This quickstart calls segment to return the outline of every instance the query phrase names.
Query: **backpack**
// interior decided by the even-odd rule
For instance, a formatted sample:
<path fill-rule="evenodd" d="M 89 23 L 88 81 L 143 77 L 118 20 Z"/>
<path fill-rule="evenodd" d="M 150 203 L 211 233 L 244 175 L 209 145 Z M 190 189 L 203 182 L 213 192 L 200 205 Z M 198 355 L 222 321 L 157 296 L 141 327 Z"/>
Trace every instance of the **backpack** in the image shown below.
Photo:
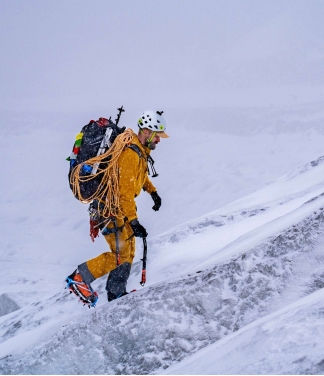
<path fill-rule="evenodd" d="M 105 153 L 109 148 L 119 134 L 123 133 L 126 127 L 118 128 L 118 123 L 121 112 L 124 111 L 122 107 L 119 110 L 119 114 L 116 120 L 116 124 L 111 121 L 111 119 L 101 118 L 97 121 L 91 120 L 89 124 L 85 125 L 77 135 L 71 154 L 66 160 L 70 162 L 70 166 L 68 175 L 70 188 L 77 199 L 80 200 L 78 193 L 74 191 L 71 182 L 71 175 L 75 167 L 91 158 Z M 85 199 L 89 198 L 95 193 L 99 186 L 102 178 L 102 174 L 100 174 L 93 178 L 80 182 L 79 186 L 81 195 Z M 91 176 L 91 174 L 95 174 L 100 165 L 89 166 L 85 164 L 81 167 L 80 176 Z"/>

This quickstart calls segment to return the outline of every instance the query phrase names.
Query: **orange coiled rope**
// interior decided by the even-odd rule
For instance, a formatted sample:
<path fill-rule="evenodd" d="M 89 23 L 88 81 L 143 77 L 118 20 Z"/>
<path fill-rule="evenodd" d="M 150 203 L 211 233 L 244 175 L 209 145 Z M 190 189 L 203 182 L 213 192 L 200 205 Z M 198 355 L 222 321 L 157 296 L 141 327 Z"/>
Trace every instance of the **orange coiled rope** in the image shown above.
<path fill-rule="evenodd" d="M 118 170 L 118 158 L 124 149 L 132 140 L 135 135 L 132 129 L 129 128 L 121 134 L 117 136 L 111 147 L 103 154 L 92 158 L 76 166 L 73 170 L 70 177 L 70 182 L 73 188 L 73 194 L 78 196 L 82 203 L 91 203 L 94 199 L 104 204 L 102 209 L 100 204 L 98 210 L 99 215 L 105 218 L 112 216 L 119 218 L 123 218 L 124 216 L 120 208 L 119 195 Z M 95 193 L 90 197 L 86 199 L 82 197 L 79 183 L 89 181 L 99 176 L 102 177 L 101 181 Z M 97 173 L 86 176 L 81 176 L 80 173 L 81 169 L 85 164 L 92 167 L 97 164 L 99 165 Z M 109 156 L 109 161 L 106 160 Z"/>

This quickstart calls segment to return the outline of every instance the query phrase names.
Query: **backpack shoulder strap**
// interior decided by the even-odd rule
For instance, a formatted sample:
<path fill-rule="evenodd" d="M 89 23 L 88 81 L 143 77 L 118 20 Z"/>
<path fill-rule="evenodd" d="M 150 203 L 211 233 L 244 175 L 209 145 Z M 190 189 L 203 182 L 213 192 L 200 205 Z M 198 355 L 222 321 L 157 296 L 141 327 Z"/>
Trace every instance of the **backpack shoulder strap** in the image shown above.
<path fill-rule="evenodd" d="M 150 155 L 149 154 L 147 158 L 146 159 L 143 155 L 139 147 L 135 144 L 130 144 L 126 146 L 131 149 L 138 154 L 139 158 L 143 158 L 148 162 L 150 163 L 152 172 L 152 177 L 157 177 L 158 175 L 154 167 L 154 161 Z M 148 169 L 148 173 L 150 176 L 149 167 Z"/>
<path fill-rule="evenodd" d="M 140 158 L 144 158 L 145 159 L 139 147 L 135 144 L 129 144 L 127 147 L 131 149 L 135 152 L 137 153 Z"/>

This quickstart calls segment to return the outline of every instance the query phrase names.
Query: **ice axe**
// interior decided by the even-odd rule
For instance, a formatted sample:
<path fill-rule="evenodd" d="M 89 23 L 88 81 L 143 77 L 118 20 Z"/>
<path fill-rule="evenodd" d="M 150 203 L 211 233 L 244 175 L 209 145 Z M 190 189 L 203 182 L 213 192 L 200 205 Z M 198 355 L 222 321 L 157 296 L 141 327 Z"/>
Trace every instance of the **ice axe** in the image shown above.
<path fill-rule="evenodd" d="M 143 238 L 143 259 L 140 260 L 143 262 L 142 269 L 142 277 L 140 283 L 143 287 L 146 281 L 146 269 L 147 251 L 147 243 L 146 238 Z"/>

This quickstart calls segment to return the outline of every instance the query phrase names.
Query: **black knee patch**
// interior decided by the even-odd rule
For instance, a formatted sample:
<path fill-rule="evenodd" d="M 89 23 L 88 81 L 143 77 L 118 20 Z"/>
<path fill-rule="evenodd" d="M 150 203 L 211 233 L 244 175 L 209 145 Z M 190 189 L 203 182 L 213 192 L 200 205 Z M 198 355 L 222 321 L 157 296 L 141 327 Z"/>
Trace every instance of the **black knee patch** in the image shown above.
<path fill-rule="evenodd" d="M 115 299 L 123 295 L 125 295 L 126 291 L 127 280 L 128 280 L 130 273 L 131 268 L 131 264 L 129 263 L 124 263 L 119 266 L 119 267 L 115 269 L 110 272 L 107 280 L 106 289 L 108 293 L 108 301 L 114 300 Z"/>
<path fill-rule="evenodd" d="M 86 261 L 78 266 L 78 270 L 83 279 L 83 281 L 89 284 L 93 282 L 95 279 L 91 272 L 89 270 Z"/>

